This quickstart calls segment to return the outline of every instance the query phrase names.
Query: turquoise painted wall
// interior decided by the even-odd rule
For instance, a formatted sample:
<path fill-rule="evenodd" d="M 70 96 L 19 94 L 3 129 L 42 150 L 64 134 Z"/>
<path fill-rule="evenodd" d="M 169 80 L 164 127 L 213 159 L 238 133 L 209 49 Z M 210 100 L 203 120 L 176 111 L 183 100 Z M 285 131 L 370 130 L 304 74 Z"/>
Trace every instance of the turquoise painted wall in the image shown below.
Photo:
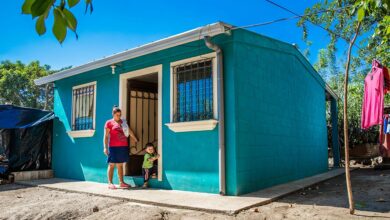
<path fill-rule="evenodd" d="M 226 184 L 228 195 L 237 195 L 307 176 L 326 171 L 327 167 L 327 143 L 325 113 L 325 95 L 324 82 L 304 57 L 291 45 L 244 30 L 235 30 L 229 35 L 218 35 L 212 39 L 223 48 L 224 62 L 226 146 Z M 109 66 L 61 80 L 56 82 L 54 111 L 59 118 L 54 124 L 53 155 L 53 168 L 57 177 L 103 182 L 106 182 L 106 158 L 102 152 L 103 125 L 105 121 L 111 117 L 111 107 L 119 102 L 119 74 L 112 75 Z M 163 64 L 162 109 L 163 181 L 152 180 L 151 186 L 161 188 L 214 193 L 218 193 L 218 127 L 211 131 L 175 133 L 163 124 L 169 123 L 170 113 L 170 86 L 170 62 L 212 52 L 204 46 L 204 42 L 200 40 L 126 61 L 116 71 L 122 73 L 160 64 Z M 73 86 L 97 80 L 96 132 L 94 137 L 72 139 L 65 133 L 70 129 L 71 109 L 71 90 Z M 140 184 L 142 179 L 126 177 L 127 181 Z"/>
<path fill-rule="evenodd" d="M 292 45 L 262 36 L 245 30 L 236 30 L 234 34 L 235 69 L 236 113 L 236 146 L 237 187 L 234 194 L 242 194 L 289 181 L 327 171 L 327 135 L 325 111 L 325 95 L 324 82 L 305 58 Z"/>
<path fill-rule="evenodd" d="M 111 118 L 111 110 L 112 106 L 119 103 L 119 74 L 112 75 L 110 67 L 104 67 L 55 82 L 54 111 L 59 119 L 54 122 L 53 155 L 53 167 L 56 177 L 93 181 L 106 182 L 106 158 L 102 151 L 103 128 L 105 121 Z M 188 58 L 212 52 L 204 46 L 204 42 L 202 40 L 150 54 L 123 62 L 121 66 L 117 68 L 117 73 L 123 73 L 159 64 L 163 64 L 162 108 L 163 182 L 155 181 L 151 182 L 152 187 L 214 193 L 218 193 L 218 127 L 211 131 L 175 133 L 163 124 L 169 123 L 170 115 L 169 97 L 170 93 L 170 62 Z M 73 86 L 97 80 L 96 131 L 93 137 L 72 139 L 67 135 L 66 131 L 70 130 L 71 112 L 71 91 Z M 225 52 L 225 60 L 227 83 L 225 88 L 228 88 L 226 106 L 234 106 L 233 73 L 233 46 L 229 35 L 221 35 L 213 38 L 216 43 L 220 44 Z M 234 133 L 234 120 L 227 120 L 227 133 L 231 134 L 227 140 L 228 157 L 234 161 L 235 138 Z M 228 188 L 235 188 L 235 166 L 229 164 Z M 127 181 L 133 181 L 139 184 L 142 179 L 127 177 Z M 227 118 L 234 118 L 234 112 L 227 112 Z"/>

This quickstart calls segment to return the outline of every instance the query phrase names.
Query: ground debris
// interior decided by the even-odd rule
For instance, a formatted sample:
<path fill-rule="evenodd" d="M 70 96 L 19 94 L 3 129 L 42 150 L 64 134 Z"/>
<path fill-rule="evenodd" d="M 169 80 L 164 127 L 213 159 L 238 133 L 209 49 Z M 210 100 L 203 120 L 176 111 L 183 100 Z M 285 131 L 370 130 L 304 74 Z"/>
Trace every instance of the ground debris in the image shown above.
<path fill-rule="evenodd" d="M 165 211 L 161 211 L 163 212 L 160 212 L 161 218 L 162 220 L 166 220 L 169 219 L 169 212 Z"/>
<path fill-rule="evenodd" d="M 93 212 L 98 212 L 99 210 L 98 206 L 94 206 L 92 209 Z"/>

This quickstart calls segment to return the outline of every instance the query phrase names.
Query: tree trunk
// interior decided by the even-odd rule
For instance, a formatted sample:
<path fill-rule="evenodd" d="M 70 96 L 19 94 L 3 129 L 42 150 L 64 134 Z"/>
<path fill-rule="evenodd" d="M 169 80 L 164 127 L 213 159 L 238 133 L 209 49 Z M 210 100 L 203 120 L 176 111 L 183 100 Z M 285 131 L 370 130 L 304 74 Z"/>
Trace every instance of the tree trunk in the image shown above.
<path fill-rule="evenodd" d="M 345 168 L 346 180 L 348 196 L 349 204 L 350 214 L 354 214 L 355 209 L 354 206 L 350 176 L 349 157 L 349 147 L 348 126 L 348 117 L 347 113 L 348 101 L 347 103 L 348 97 L 348 85 L 349 71 L 351 54 L 352 48 L 355 42 L 359 32 L 361 23 L 359 22 L 355 31 L 355 34 L 351 41 L 350 40 L 347 56 L 347 61 L 345 71 L 344 92 L 344 112 L 343 110 L 344 116 L 344 137 L 345 159 Z"/>

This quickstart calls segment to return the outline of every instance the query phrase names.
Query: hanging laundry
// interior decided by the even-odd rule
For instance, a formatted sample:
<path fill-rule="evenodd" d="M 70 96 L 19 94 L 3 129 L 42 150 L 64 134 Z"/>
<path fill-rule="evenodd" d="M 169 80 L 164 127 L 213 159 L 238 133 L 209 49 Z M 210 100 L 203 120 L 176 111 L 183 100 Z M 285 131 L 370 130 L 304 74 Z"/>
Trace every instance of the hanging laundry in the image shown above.
<path fill-rule="evenodd" d="M 386 134 L 390 134 L 390 116 L 389 114 L 385 114 L 383 118 L 383 133 Z"/>
<path fill-rule="evenodd" d="M 388 69 L 384 66 L 381 66 L 383 72 L 384 78 L 384 93 L 386 94 L 390 92 L 390 77 Z M 377 61 L 378 63 L 380 62 L 378 61 Z"/>
<path fill-rule="evenodd" d="M 364 82 L 364 96 L 362 108 L 361 128 L 366 129 L 375 125 L 382 124 L 383 120 L 384 96 L 385 93 L 390 92 L 390 77 L 388 72 L 386 68 L 381 65 L 378 60 L 373 60 L 372 67 L 371 71 L 367 75 Z"/>

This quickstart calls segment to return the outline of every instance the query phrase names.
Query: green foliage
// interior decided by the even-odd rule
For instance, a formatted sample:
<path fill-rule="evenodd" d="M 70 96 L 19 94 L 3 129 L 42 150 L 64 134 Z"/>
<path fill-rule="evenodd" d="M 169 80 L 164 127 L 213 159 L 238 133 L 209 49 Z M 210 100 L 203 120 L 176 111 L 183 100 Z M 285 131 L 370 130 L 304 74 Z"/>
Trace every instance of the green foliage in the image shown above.
<path fill-rule="evenodd" d="M 61 43 L 64 41 L 67 35 L 67 30 L 69 29 L 75 33 L 76 38 L 78 38 L 77 31 L 77 20 L 73 13 L 69 9 L 79 4 L 80 0 L 24 0 L 24 4 L 22 6 L 22 13 L 31 15 L 33 19 L 37 19 L 36 20 L 35 28 L 38 35 L 42 35 L 46 33 L 46 21 L 49 17 L 51 11 L 53 12 L 54 20 L 52 31 L 57 40 Z M 85 0 L 86 8 L 86 13 L 88 10 L 92 13 L 93 9 L 92 0 Z"/>
<path fill-rule="evenodd" d="M 62 11 L 57 8 L 55 8 L 54 11 L 54 18 L 53 33 L 59 42 L 62 43 L 66 36 L 67 32 L 67 25 L 63 14 Z"/>
<path fill-rule="evenodd" d="M 13 63 L 9 61 L 4 61 L 0 63 L 0 104 L 12 104 L 25 107 L 29 107 L 43 109 L 52 109 L 53 97 L 52 91 L 53 87 L 51 83 L 43 86 L 37 86 L 34 84 L 34 80 L 41 77 L 46 76 L 53 73 L 48 65 L 41 66 L 39 62 L 35 61 L 28 64 L 24 64 L 19 61 Z"/>
<path fill-rule="evenodd" d="M 384 65 L 389 66 L 390 64 L 390 55 L 389 57 L 390 49 L 390 0 L 356 0 L 354 6 L 358 11 L 365 11 L 361 12 L 363 16 L 357 19 L 363 19 L 371 24 L 371 27 L 367 31 L 370 35 L 361 43 L 366 46 L 360 50 L 359 54 L 366 62 L 370 62 L 374 58 L 379 59 Z"/>

